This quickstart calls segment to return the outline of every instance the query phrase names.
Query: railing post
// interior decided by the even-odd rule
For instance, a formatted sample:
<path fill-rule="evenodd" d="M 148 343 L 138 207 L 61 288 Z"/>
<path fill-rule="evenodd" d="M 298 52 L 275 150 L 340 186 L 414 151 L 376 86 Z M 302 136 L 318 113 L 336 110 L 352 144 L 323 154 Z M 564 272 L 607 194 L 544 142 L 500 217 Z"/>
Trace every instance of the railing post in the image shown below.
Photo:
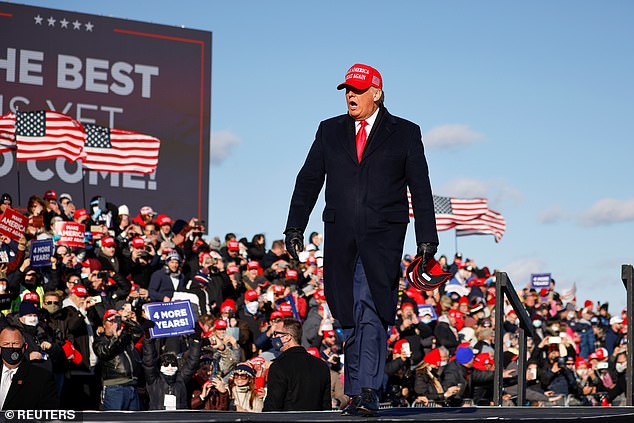
<path fill-rule="evenodd" d="M 630 263 L 622 266 L 622 273 L 621 277 L 626 289 L 627 301 L 627 334 L 628 338 L 627 347 L 627 364 L 626 377 L 627 381 L 626 388 L 626 406 L 633 406 L 634 396 L 633 388 L 634 380 L 634 338 L 632 337 L 634 325 L 634 286 L 633 267 Z"/>
<path fill-rule="evenodd" d="M 503 357 L 503 347 L 502 330 L 504 319 L 504 292 L 503 287 L 506 285 L 508 278 L 507 274 L 503 272 L 496 272 L 496 298 L 494 314 L 494 322 L 495 326 L 494 333 L 494 360 L 495 364 L 494 371 L 494 406 L 502 406 L 503 381 L 502 373 Z"/>
<path fill-rule="evenodd" d="M 519 353 L 517 366 L 518 368 L 517 373 L 518 393 L 517 406 L 524 406 L 526 402 L 526 366 L 527 356 L 526 352 L 527 348 L 527 335 L 525 330 L 520 327 L 519 332 Z"/>

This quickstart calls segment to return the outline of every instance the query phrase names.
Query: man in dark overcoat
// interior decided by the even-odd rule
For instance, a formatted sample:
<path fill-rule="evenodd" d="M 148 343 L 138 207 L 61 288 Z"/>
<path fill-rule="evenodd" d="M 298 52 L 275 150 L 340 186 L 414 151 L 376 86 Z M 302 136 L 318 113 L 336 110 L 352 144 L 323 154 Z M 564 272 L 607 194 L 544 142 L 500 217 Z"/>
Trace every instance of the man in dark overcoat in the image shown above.
<path fill-rule="evenodd" d="M 326 300 L 334 316 L 345 328 L 345 391 L 352 399 L 342 414 L 375 415 L 378 409 L 378 392 L 382 385 L 386 358 L 386 328 L 394 322 L 403 245 L 409 220 L 407 187 L 409 187 L 415 220 L 415 231 L 419 255 L 423 257 L 423 266 L 435 254 L 438 242 L 431 189 L 419 125 L 389 114 L 383 103 L 382 77 L 376 69 L 362 64 L 355 64 L 348 70 L 345 80 L 337 89 L 344 89 L 348 113 L 321 122 L 306 160 L 297 177 L 285 230 L 287 250 L 294 256 L 303 249 L 303 234 L 320 191 L 326 180 L 325 200 L 326 204 L 322 216 L 325 223 L 324 274 Z"/>

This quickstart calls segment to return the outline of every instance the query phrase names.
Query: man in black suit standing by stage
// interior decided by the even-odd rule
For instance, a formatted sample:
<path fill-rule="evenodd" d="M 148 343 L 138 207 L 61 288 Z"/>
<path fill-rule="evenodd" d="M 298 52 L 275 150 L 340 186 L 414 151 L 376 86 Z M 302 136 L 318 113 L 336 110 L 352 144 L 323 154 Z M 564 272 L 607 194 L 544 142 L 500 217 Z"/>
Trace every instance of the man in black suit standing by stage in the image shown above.
<path fill-rule="evenodd" d="M 345 375 L 344 390 L 352 399 L 342 414 L 372 416 L 378 412 L 378 393 L 383 381 L 386 356 L 387 325 L 394 324 L 403 245 L 409 220 L 407 192 L 409 186 L 415 217 L 415 230 L 419 256 L 423 256 L 423 265 L 434 256 L 438 243 L 431 190 L 420 128 L 416 124 L 391 115 L 384 106 L 382 77 L 376 69 L 362 64 L 355 64 L 347 72 L 345 81 L 336 88 L 346 90 L 347 113 L 321 122 L 308 156 L 297 177 L 285 231 L 287 251 L 295 257 L 303 247 L 303 234 L 320 191 L 326 179 L 326 205 L 322 216 L 325 223 L 324 275 L 326 299 L 334 316 L 345 329 Z"/>
<path fill-rule="evenodd" d="M 274 346 L 282 352 L 270 366 L 268 374 L 268 389 L 264 404 L 263 411 L 318 411 L 331 409 L 331 391 L 330 370 L 324 361 L 309 354 L 304 347 L 300 345 L 302 330 L 301 323 L 291 318 L 286 318 L 275 324 L 273 335 Z"/>
<path fill-rule="evenodd" d="M 23 336 L 18 327 L 7 326 L 0 333 L 0 350 L 2 358 L 2 370 L 0 378 L 0 410 L 32 410 L 59 409 L 59 401 L 52 373 L 40 367 L 32 365 L 24 355 L 25 349 L 25 344 Z"/>

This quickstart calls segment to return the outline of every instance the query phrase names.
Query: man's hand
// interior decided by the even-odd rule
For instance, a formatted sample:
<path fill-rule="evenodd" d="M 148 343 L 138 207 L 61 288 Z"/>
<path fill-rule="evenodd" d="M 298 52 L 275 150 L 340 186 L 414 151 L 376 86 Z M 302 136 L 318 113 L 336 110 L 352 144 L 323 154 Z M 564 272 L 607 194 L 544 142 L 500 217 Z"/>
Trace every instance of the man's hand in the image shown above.
<path fill-rule="evenodd" d="M 299 260 L 298 253 L 303 251 L 304 247 L 303 236 L 303 230 L 296 228 L 289 228 L 283 233 L 286 235 L 285 242 L 286 249 L 289 253 L 295 260 Z"/>
<path fill-rule="evenodd" d="M 422 257 L 422 262 L 419 268 L 421 272 L 426 272 L 427 263 L 433 258 L 437 251 L 437 245 L 435 244 L 423 242 L 423 243 L 418 244 L 417 255 L 418 256 Z"/>

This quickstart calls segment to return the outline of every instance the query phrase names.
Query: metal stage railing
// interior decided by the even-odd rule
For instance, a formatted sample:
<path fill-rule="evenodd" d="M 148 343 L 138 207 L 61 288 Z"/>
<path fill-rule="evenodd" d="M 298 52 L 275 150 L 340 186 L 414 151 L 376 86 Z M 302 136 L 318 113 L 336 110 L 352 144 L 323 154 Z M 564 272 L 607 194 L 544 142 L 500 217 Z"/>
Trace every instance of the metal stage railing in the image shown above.
<path fill-rule="evenodd" d="M 621 278 L 626 289 L 627 301 L 627 334 L 628 338 L 627 347 L 627 363 L 626 378 L 627 382 L 626 389 L 626 406 L 632 406 L 633 404 L 634 367 L 634 345 L 633 347 L 632 337 L 634 325 L 634 287 L 633 266 L 630 264 L 623 264 L 621 271 Z"/>

